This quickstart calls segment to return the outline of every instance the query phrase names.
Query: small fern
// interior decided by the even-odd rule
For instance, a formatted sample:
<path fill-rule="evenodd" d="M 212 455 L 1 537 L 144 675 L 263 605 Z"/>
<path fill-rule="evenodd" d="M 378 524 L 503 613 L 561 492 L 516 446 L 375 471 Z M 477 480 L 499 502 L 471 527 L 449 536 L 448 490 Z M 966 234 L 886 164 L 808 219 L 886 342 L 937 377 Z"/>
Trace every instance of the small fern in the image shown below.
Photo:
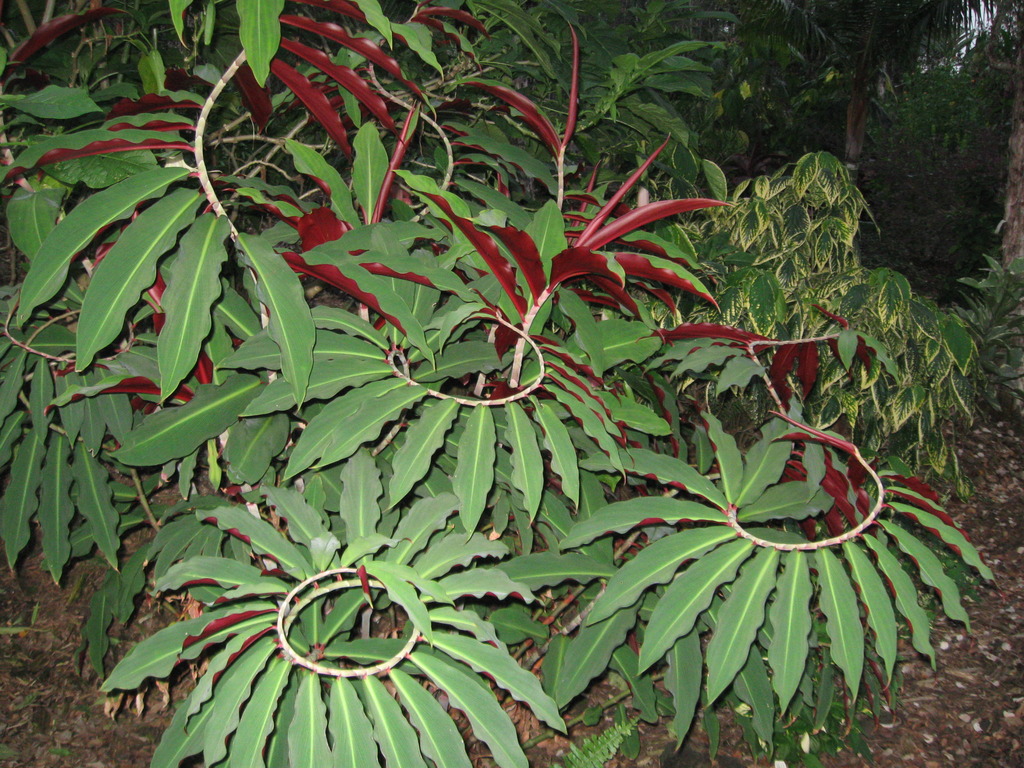
<path fill-rule="evenodd" d="M 622 743 L 632 732 L 636 724 L 636 719 L 617 724 L 608 730 L 595 734 L 584 741 L 579 747 L 572 745 L 570 751 L 565 760 L 564 767 L 558 764 L 552 768 L 601 768 L 615 755 Z"/>

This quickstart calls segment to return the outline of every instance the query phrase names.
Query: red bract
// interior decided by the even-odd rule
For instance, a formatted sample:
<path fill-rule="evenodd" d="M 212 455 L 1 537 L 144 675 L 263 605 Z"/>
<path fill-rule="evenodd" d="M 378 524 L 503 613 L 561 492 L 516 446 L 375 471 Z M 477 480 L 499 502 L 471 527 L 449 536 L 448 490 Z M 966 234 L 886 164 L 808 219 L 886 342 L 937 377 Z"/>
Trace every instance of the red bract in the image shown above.
<path fill-rule="evenodd" d="M 273 111 L 269 89 L 259 85 L 248 63 L 244 63 L 239 69 L 235 76 L 234 81 L 238 87 L 244 105 L 248 109 L 259 132 L 264 131 Z"/>

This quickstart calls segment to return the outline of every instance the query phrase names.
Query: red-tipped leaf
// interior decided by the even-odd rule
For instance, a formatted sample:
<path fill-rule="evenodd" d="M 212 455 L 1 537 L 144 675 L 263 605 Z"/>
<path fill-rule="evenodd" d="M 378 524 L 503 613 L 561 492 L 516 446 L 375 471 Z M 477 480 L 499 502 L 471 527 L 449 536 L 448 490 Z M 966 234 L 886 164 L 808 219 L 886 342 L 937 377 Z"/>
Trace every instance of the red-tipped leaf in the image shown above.
<path fill-rule="evenodd" d="M 466 83 L 480 88 L 520 112 L 527 123 L 539 137 L 544 145 L 554 157 L 558 158 L 561 142 L 552 124 L 539 110 L 533 102 L 521 94 L 497 83 L 486 81 L 474 80 Z"/>

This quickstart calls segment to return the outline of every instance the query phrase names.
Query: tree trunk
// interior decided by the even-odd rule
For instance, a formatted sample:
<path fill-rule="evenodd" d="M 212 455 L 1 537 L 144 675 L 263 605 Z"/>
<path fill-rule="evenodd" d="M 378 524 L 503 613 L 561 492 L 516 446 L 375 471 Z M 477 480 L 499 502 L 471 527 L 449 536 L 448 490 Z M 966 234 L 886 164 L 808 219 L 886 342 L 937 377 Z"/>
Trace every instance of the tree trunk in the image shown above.
<path fill-rule="evenodd" d="M 845 161 L 848 168 L 854 173 L 857 169 L 864 144 L 870 99 L 869 90 L 869 72 L 862 62 L 858 62 L 857 68 L 854 74 L 851 95 L 847 111 Z"/>
<path fill-rule="evenodd" d="M 1014 93 L 1011 130 L 1009 143 L 1008 173 L 1006 190 L 1004 220 L 1002 234 L 1002 262 L 1007 265 L 1016 258 L 1024 257 L 1024 44 L 1018 46 L 1018 51 L 1011 74 Z"/>

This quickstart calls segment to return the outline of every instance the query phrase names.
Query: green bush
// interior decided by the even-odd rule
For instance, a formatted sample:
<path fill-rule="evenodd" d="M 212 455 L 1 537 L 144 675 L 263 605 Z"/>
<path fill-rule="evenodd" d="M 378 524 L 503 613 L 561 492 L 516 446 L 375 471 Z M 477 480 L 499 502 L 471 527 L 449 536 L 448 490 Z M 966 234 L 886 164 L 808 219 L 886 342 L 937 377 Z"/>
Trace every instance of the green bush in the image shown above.
<path fill-rule="evenodd" d="M 915 648 L 934 659 L 915 576 L 939 594 L 949 617 L 967 622 L 956 586 L 930 549 L 948 547 L 987 577 L 976 551 L 921 482 L 871 462 L 848 440 L 812 419 L 815 388 L 837 389 L 844 376 L 873 383 L 880 364 L 894 369 L 880 343 L 835 318 L 818 334 L 708 322 L 694 307 L 715 301 L 703 282 L 695 249 L 672 222 L 681 214 L 722 205 L 708 198 L 658 200 L 630 205 L 656 151 L 619 187 L 579 186 L 570 172 L 579 56 L 573 56 L 565 116 L 559 127 L 507 83 L 444 73 L 470 71 L 478 20 L 460 9 L 418 5 L 398 23 L 370 0 L 290 3 L 238 0 L 233 9 L 171 0 L 172 20 L 178 30 L 212 30 L 205 39 L 235 58 L 220 70 L 198 33 L 184 75 L 163 71 L 79 131 L 29 127 L 5 178 L 18 187 L 19 244 L 30 264 L 23 282 L 8 294 L 0 390 L 0 460 L 10 469 L 0 515 L 8 563 L 15 567 L 38 527 L 44 560 L 56 580 L 72 558 L 97 550 L 117 571 L 95 598 L 87 633 L 92 657 L 102 670 L 111 618 L 127 619 L 147 582 L 159 593 L 178 593 L 195 617 L 160 630 L 125 655 L 106 679 L 104 690 L 132 690 L 189 666 L 197 673 L 153 759 L 153 766 L 174 766 L 199 753 L 207 765 L 373 765 L 381 755 L 389 767 L 469 765 L 458 745 L 467 724 L 502 768 L 525 767 L 513 714 L 528 711 L 555 730 L 566 730 L 562 712 L 610 671 L 628 682 L 632 708 L 647 723 L 668 715 L 680 742 L 703 701 L 706 728 L 713 732 L 715 707 L 728 706 L 745 715 L 757 751 L 770 751 L 782 712 L 818 724 L 841 700 L 881 705 L 896 662 L 896 638 L 905 618 Z M 754 384 L 773 405 L 733 434 L 710 406 L 711 393 Z M 64 163 L 104 158 L 87 186 L 60 180 Z M 122 563 L 123 537 L 141 527 L 153 528 L 152 542 Z M 696 373 L 707 387 L 696 394 L 687 385 Z M 101 17 L 66 19 L 67 29 Z"/>

